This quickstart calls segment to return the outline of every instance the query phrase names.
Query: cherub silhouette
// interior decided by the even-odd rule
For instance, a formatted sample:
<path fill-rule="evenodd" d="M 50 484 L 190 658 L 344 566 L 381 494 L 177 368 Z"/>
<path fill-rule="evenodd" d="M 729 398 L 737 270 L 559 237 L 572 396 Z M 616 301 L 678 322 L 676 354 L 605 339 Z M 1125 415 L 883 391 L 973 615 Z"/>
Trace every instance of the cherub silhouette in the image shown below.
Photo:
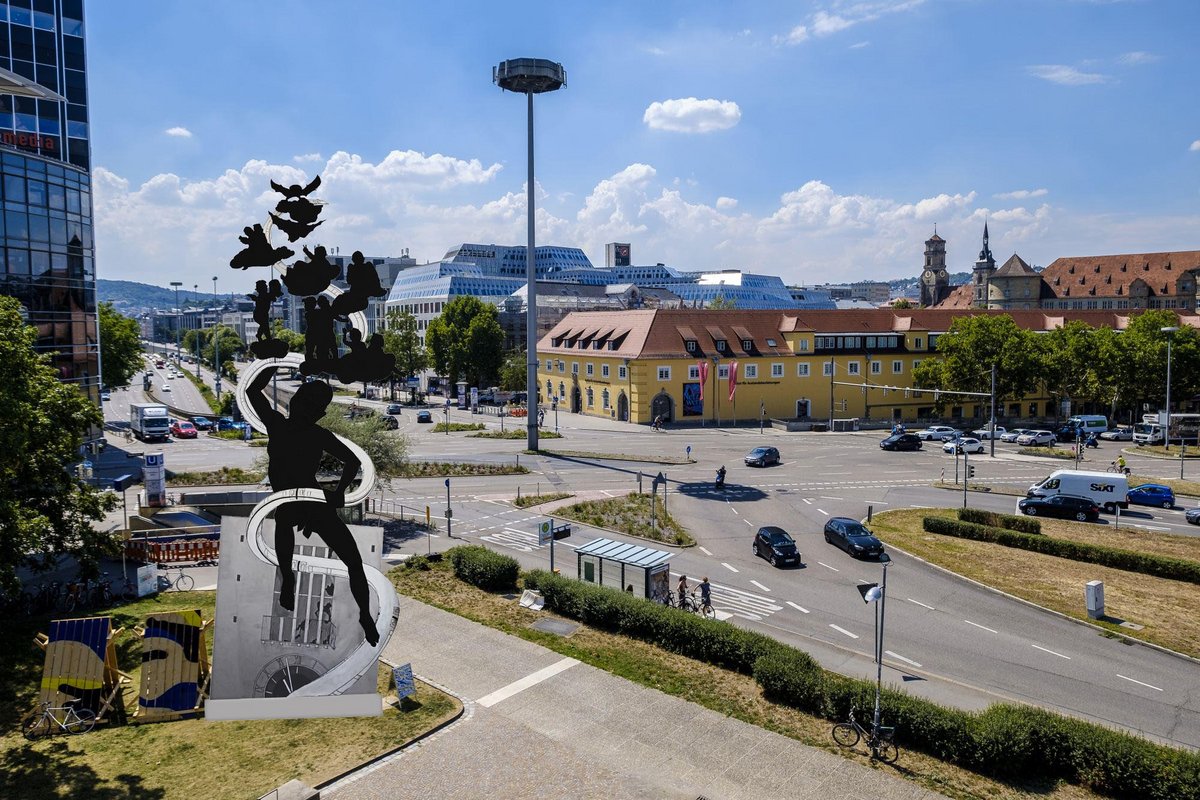
<path fill-rule="evenodd" d="M 295 223 L 310 224 L 315 222 L 321 211 L 321 207 L 303 197 L 291 200 L 282 200 L 276 205 L 275 210 L 280 213 L 289 215 Z"/>
<path fill-rule="evenodd" d="M 348 325 L 343 332 L 343 340 L 350 351 L 339 359 L 336 373 L 339 380 L 346 383 L 361 381 L 384 380 L 392 371 L 395 364 L 395 356 L 383 351 L 383 336 L 377 333 L 372 336 L 369 346 L 363 343 L 361 331 Z"/>
<path fill-rule="evenodd" d="M 306 349 L 306 367 L 312 372 L 323 371 L 320 363 L 328 360 L 335 361 L 338 357 L 335 328 L 335 316 L 328 298 L 323 295 L 318 298 L 306 297 L 304 302 L 306 325 L 305 343 Z"/>
<path fill-rule="evenodd" d="M 365 355 L 367 349 L 362 340 L 362 332 L 354 327 L 347 325 L 343 331 L 343 341 L 349 351 L 347 357 Z"/>
<path fill-rule="evenodd" d="M 326 248 L 319 245 L 311 253 L 305 245 L 302 249 L 309 261 L 298 261 L 288 268 L 283 277 L 283 282 L 291 294 L 299 296 L 318 295 L 329 287 L 330 281 L 338 275 L 338 268 L 328 261 Z"/>
<path fill-rule="evenodd" d="M 378 274 L 374 264 L 365 260 L 361 251 L 354 251 L 346 270 L 346 280 L 349 285 L 348 291 L 337 297 L 334 302 L 334 308 L 337 313 L 343 315 L 365 310 L 371 297 L 382 297 L 388 292 L 381 286 Z"/>
<path fill-rule="evenodd" d="M 324 223 L 323 221 L 312 224 L 297 222 L 282 217 L 273 212 L 268 213 L 277 228 L 287 235 L 289 242 L 294 242 L 307 236 L 317 227 Z"/>
<path fill-rule="evenodd" d="M 256 292 L 246 296 L 255 302 L 255 307 L 253 318 L 258 325 L 257 340 L 264 341 L 270 338 L 270 327 L 269 316 L 271 304 L 282 297 L 282 289 L 278 280 L 272 279 L 269 284 L 264 280 L 256 281 Z"/>
<path fill-rule="evenodd" d="M 237 238 L 247 246 L 229 261 L 231 267 L 245 269 L 254 266 L 271 266 L 286 258 L 294 255 L 294 251 L 286 247 L 273 248 L 261 224 L 256 224 L 252 227 L 244 227 L 244 234 Z"/>
<path fill-rule="evenodd" d="M 321 185 L 321 179 L 318 174 L 307 186 L 302 187 L 298 184 L 293 184 L 286 188 L 272 180 L 270 183 L 272 189 L 288 198 L 292 198 L 305 197 Z"/>
<path fill-rule="evenodd" d="M 329 431 L 317 424 L 332 400 L 333 392 L 327 382 L 315 381 L 304 384 L 296 391 L 290 404 L 290 416 L 285 416 L 272 407 L 263 394 L 277 368 L 271 366 L 259 373 L 249 387 L 249 400 L 268 432 L 269 477 L 273 491 L 303 488 L 320 489 L 316 476 L 323 454 L 328 453 L 343 464 L 342 472 L 335 490 L 325 492 L 325 501 L 299 501 L 285 504 L 275 513 L 275 548 L 281 581 L 280 605 L 289 610 L 295 610 L 295 576 L 292 564 L 295 545 L 295 531 L 298 527 L 307 538 L 315 531 L 347 567 L 350 589 L 360 611 L 360 623 L 367 642 L 373 646 L 378 644 L 379 634 L 371 614 L 369 589 L 358 547 L 346 524 L 337 516 L 336 509 L 344 505 L 345 491 L 358 473 L 361 463 L 351 450 Z"/>

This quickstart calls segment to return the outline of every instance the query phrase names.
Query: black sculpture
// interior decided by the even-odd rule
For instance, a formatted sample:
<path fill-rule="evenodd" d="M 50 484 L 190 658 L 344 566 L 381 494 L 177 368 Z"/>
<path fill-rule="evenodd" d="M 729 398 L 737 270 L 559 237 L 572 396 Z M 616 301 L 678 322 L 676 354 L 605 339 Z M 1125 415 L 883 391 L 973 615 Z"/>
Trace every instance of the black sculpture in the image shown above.
<path fill-rule="evenodd" d="M 283 277 L 283 282 L 291 294 L 299 296 L 317 295 L 329 288 L 331 281 L 338 276 L 339 269 L 328 261 L 326 248 L 318 245 L 311 253 L 306 246 L 302 247 L 304 254 L 308 257 L 309 261 L 298 261 L 288 268 Z"/>
<path fill-rule="evenodd" d="M 322 184 L 320 176 L 316 176 L 307 186 L 301 187 L 298 183 L 285 188 L 272 180 L 270 184 L 273 189 L 283 195 L 285 199 L 276 204 L 275 212 L 268 212 L 276 227 L 286 234 L 290 243 L 310 235 L 322 222 L 316 221 L 320 213 L 320 206 L 310 201 L 307 196 Z M 286 214 L 286 218 L 279 215 Z"/>
<path fill-rule="evenodd" d="M 367 309 L 370 297 L 380 297 L 386 295 L 386 290 L 382 288 L 375 265 L 366 261 L 360 250 L 352 253 L 351 262 L 347 267 L 346 280 L 349 285 L 349 290 L 335 298 L 333 308 L 338 315 L 343 316 Z"/>
<path fill-rule="evenodd" d="M 250 346 L 253 353 L 259 358 L 275 358 L 284 356 L 288 351 L 287 343 L 282 340 L 271 337 L 270 320 L 270 308 L 272 303 L 282 297 L 282 288 L 278 280 L 272 279 L 269 283 L 263 279 L 256 282 L 256 292 L 246 296 L 255 302 L 254 319 L 258 326 L 255 342 Z"/>
<path fill-rule="evenodd" d="M 244 234 L 237 238 L 247 246 L 230 260 L 230 267 L 244 269 L 255 266 L 271 266 L 293 255 L 294 251 L 286 247 L 273 248 L 261 224 L 244 227 Z"/>

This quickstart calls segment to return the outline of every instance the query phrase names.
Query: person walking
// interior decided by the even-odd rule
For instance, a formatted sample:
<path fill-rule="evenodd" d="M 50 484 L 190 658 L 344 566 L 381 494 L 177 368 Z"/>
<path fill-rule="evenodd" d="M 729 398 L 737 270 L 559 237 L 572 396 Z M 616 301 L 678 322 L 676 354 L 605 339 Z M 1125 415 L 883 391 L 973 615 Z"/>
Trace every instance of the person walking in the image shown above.
<path fill-rule="evenodd" d="M 707 615 L 708 611 L 712 609 L 711 602 L 711 586 L 708 577 L 704 576 L 699 586 L 701 595 L 701 610 L 702 614 Z"/>
<path fill-rule="evenodd" d="M 685 599 L 689 590 L 688 580 L 686 575 L 681 575 L 677 585 L 678 607 L 683 608 L 685 607 Z"/>

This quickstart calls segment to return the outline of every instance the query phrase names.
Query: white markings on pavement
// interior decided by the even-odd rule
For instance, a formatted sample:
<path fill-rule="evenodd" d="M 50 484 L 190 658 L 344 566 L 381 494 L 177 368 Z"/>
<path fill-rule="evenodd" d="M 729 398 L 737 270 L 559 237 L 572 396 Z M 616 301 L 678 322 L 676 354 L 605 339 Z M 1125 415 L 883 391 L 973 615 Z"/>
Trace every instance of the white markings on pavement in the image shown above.
<path fill-rule="evenodd" d="M 841 633 L 854 639 L 858 639 L 859 636 L 835 624 L 830 624 L 829 627 L 833 628 Z"/>
<path fill-rule="evenodd" d="M 812 500 L 807 498 L 803 498 L 803 502 L 807 504 L 812 505 Z"/>
<path fill-rule="evenodd" d="M 930 506 L 924 505 L 910 504 L 909 508 L 920 508 L 924 509 L 933 508 Z"/>
<path fill-rule="evenodd" d="M 748 526 L 753 527 L 753 523 L 749 520 L 748 519 L 744 519 L 744 521 Z"/>
<path fill-rule="evenodd" d="M 786 601 L 788 605 L 803 613 L 807 614 L 810 613 L 807 609 L 791 601 Z"/>
<path fill-rule="evenodd" d="M 822 509 L 818 508 L 817 510 L 824 515 L 828 516 L 829 515 L 828 512 L 827 512 Z"/>
<path fill-rule="evenodd" d="M 737 509 L 731 506 L 731 510 L 734 514 L 739 515 L 741 514 L 737 511 Z"/>
<path fill-rule="evenodd" d="M 822 562 L 818 561 L 817 563 L 831 570 L 836 572 L 841 571 L 837 568 L 829 565 Z"/>
<path fill-rule="evenodd" d="M 994 633 L 999 633 L 996 630 L 973 622 L 969 620 L 962 620 L 972 626 Z"/>
<path fill-rule="evenodd" d="M 844 499 L 845 498 L 837 497 L 825 496 L 821 496 L 820 495 L 821 499 L 826 499 L 840 501 Z"/>
<path fill-rule="evenodd" d="M 884 650 L 885 654 L 889 655 L 896 659 L 904 662 L 918 668 L 923 666 L 919 663 L 889 650 Z"/>
<path fill-rule="evenodd" d="M 883 501 L 875 500 L 871 500 L 873 501 L 868 501 L 872 504 L 885 505 L 889 505 L 890 503 Z"/>
<path fill-rule="evenodd" d="M 490 707 L 531 687 L 538 684 L 579 663 L 577 659 L 567 657 L 495 691 L 477 700 L 477 704 L 485 708 Z"/>
<path fill-rule="evenodd" d="M 1071 657 L 1056 652 L 1040 646 L 1035 644 L 1030 645 L 1035 648 L 1048 653 L 1059 657 L 1068 660 L 1070 660 Z"/>
<path fill-rule="evenodd" d="M 739 572 L 739 570 L 730 564 L 726 562 L 722 562 L 722 566 L 726 567 L 726 568 L 735 573 Z"/>
<path fill-rule="evenodd" d="M 1121 678 L 1125 680 L 1151 689 L 1162 692 L 1163 690 L 1160 688 L 1128 677 L 1117 673 L 1117 677 Z"/>
<path fill-rule="evenodd" d="M 763 591 L 770 592 L 771 590 L 767 587 L 761 583 L 755 580 L 750 580 L 750 584 L 751 583 Z"/>
<path fill-rule="evenodd" d="M 708 550 L 704 547 L 699 545 L 698 549 L 706 555 L 711 556 L 712 556 L 712 552 Z"/>
<path fill-rule="evenodd" d="M 911 598 L 906 598 L 907 601 L 918 605 L 930 610 L 937 610 L 931 606 Z"/>
<path fill-rule="evenodd" d="M 712 603 L 720 618 L 721 612 L 726 612 L 731 615 L 758 622 L 783 608 L 769 598 L 731 587 L 713 583 L 712 588 Z"/>

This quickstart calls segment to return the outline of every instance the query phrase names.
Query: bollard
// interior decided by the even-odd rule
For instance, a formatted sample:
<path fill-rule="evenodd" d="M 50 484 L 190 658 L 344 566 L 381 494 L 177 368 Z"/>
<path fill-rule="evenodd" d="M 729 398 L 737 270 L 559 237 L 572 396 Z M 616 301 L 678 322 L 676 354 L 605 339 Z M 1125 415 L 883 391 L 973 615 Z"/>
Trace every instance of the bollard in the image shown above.
<path fill-rule="evenodd" d="M 873 506 L 868 504 L 867 523 L 868 525 L 871 524 L 873 512 Z"/>

